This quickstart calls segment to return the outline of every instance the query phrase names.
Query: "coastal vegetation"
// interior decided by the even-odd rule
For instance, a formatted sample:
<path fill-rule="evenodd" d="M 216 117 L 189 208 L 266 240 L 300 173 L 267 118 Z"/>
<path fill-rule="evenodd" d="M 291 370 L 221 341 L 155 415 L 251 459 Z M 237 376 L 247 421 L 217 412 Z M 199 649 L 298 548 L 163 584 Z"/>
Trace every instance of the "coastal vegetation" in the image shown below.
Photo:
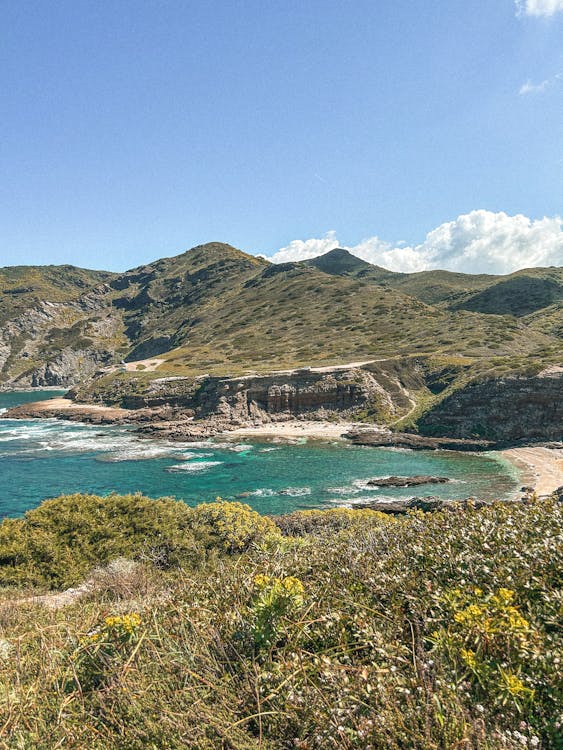
<path fill-rule="evenodd" d="M 0 267 L 0 324 L 13 317 L 15 313 L 22 312 L 41 302 L 66 303 L 74 301 L 100 284 L 110 281 L 116 274 L 109 272 L 88 270 L 69 265 L 55 266 L 25 266 Z"/>
<path fill-rule="evenodd" d="M 560 748 L 561 736 L 561 633 L 560 628 L 562 505 L 556 498 L 429 514 L 415 512 L 396 519 L 368 510 L 307 511 L 273 518 L 261 517 L 242 504 L 219 501 L 192 508 L 169 499 L 153 500 L 140 496 L 74 496 L 50 500 L 20 519 L 5 520 L 0 528 L 0 719 L 2 748 L 127 748 L 266 750 L 346 748 L 396 750 Z M 57 604 L 57 590 L 87 582 L 65 608 Z"/>

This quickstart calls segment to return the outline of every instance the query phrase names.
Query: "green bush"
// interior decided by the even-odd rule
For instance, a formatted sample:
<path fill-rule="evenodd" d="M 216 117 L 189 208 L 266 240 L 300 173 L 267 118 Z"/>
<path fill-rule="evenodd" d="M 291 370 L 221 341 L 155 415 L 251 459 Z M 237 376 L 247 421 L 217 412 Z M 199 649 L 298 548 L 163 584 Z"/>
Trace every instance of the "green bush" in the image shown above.
<path fill-rule="evenodd" d="M 273 521 L 255 512 L 247 505 L 219 501 L 191 508 L 183 502 L 165 498 L 153 500 L 140 494 L 100 496 L 76 494 L 46 501 L 20 519 L 5 519 L 0 526 L 0 585 L 18 585 L 54 588 L 70 586 L 82 581 L 93 568 L 121 557 L 148 561 L 161 568 L 198 565 L 210 555 L 240 553 L 254 544 L 263 544 L 281 537 L 279 530 Z"/>
<path fill-rule="evenodd" d="M 0 585 L 22 585 L 44 587 L 66 587 L 80 582 L 92 568 L 120 557 L 144 558 L 166 567 L 190 560 L 194 562 L 203 555 L 192 531 L 191 509 L 184 503 L 168 499 L 153 500 L 140 495 L 111 495 L 106 497 L 76 494 L 45 501 L 37 508 L 27 512 L 23 519 L 5 519 L 0 526 Z"/>
<path fill-rule="evenodd" d="M 365 509 L 332 508 L 323 510 L 315 509 L 295 512 L 276 517 L 273 519 L 282 532 L 286 536 L 300 537 L 310 535 L 334 534 L 339 531 L 353 529 L 357 531 L 366 531 L 370 528 L 385 523 L 395 523 L 395 518 L 377 511 Z"/>
<path fill-rule="evenodd" d="M 252 544 L 262 544 L 280 537 L 280 533 L 274 522 L 267 517 L 262 516 L 247 505 L 237 502 L 226 502 L 218 499 L 213 503 L 200 504 L 191 511 L 192 519 L 199 523 L 202 530 L 207 533 L 209 539 L 207 543 L 213 546 L 217 546 L 230 553 L 246 551 Z"/>

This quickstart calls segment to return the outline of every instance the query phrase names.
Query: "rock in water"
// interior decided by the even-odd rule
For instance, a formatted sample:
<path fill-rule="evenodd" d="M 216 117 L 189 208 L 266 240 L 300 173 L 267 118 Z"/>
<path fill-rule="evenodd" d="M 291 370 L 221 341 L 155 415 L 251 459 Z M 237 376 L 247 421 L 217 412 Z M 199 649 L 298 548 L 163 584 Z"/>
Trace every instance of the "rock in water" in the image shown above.
<path fill-rule="evenodd" d="M 438 477 L 426 475 L 418 475 L 410 477 L 405 477 L 393 476 L 371 479 L 367 482 L 367 486 L 382 487 L 408 487 L 429 484 L 444 484 L 450 481 L 448 477 Z"/>

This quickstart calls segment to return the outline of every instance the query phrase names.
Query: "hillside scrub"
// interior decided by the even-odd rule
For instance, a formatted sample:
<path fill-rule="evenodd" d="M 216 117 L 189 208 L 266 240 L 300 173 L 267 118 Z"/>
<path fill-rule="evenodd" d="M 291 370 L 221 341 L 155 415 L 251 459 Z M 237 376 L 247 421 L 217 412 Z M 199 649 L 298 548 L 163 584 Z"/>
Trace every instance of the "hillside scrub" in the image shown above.
<path fill-rule="evenodd" d="M 6 353 L 1 357 L 0 382 L 31 386 L 48 371 L 48 386 L 81 382 L 87 392 L 92 374 L 103 374 L 99 390 L 112 397 L 103 368 L 120 368 L 120 362 L 162 357 L 157 377 L 217 375 L 334 364 L 404 355 L 465 356 L 486 364 L 491 357 L 523 356 L 541 362 L 545 349 L 561 354 L 559 306 L 563 295 L 562 269 L 531 269 L 504 277 L 491 277 L 436 271 L 398 275 L 338 252 L 310 263 L 273 264 L 221 243 L 208 243 L 171 258 L 165 258 L 118 275 L 69 267 L 20 267 L 0 269 L 0 341 Z M 62 351 L 68 353 L 63 371 L 46 366 L 57 363 Z M 76 358 L 89 358 L 91 368 L 78 367 Z M 128 380 L 134 390 L 147 380 Z"/>
<path fill-rule="evenodd" d="M 72 586 L 80 583 L 92 568 L 123 557 L 150 562 L 163 569 L 182 566 L 198 567 L 208 556 L 223 552 L 243 552 L 249 545 L 279 532 L 274 523 L 242 504 L 219 502 L 190 508 L 185 503 L 165 498 L 155 501 L 140 495 L 112 495 L 105 497 L 75 494 L 46 501 L 20 519 L 5 519 L 0 526 L 0 585 L 31 586 L 48 589 Z"/>
<path fill-rule="evenodd" d="M 389 519 L 375 512 L 342 510 L 296 513 L 273 520 L 259 516 L 244 505 L 219 502 L 191 508 L 171 500 L 151 501 L 141 496 L 74 497 L 51 500 L 19 521 L 5 521 L 0 530 L 0 571 L 12 570 L 3 581 L 54 584 L 65 579 L 60 568 L 68 553 L 50 554 L 73 545 L 78 561 L 74 575 L 93 565 L 97 553 L 103 566 L 90 576 L 95 584 L 84 600 L 54 612 L 30 603 L 14 604 L 15 589 L 4 588 L 0 614 L 0 748 L 72 748 L 282 750 L 368 749 L 399 750 L 560 748 L 561 736 L 561 636 L 557 626 L 560 613 L 562 507 L 555 498 L 527 503 L 498 503 L 490 507 Z M 176 551 L 165 563 L 145 553 L 158 540 Z M 73 537 L 70 526 L 81 505 L 83 524 Z M 135 560 L 110 562 L 113 555 Z"/>

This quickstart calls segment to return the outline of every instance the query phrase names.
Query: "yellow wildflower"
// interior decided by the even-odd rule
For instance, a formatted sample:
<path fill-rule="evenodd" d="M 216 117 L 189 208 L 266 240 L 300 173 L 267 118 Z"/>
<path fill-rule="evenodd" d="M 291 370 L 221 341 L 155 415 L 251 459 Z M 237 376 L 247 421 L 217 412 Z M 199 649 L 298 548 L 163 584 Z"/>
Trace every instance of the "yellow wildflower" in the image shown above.
<path fill-rule="evenodd" d="M 272 580 L 270 576 L 263 574 L 257 574 L 254 578 L 254 583 L 257 587 L 262 588 L 270 584 L 271 580 Z"/>
<path fill-rule="evenodd" d="M 514 630 L 529 630 L 529 624 L 527 620 L 519 613 L 517 609 L 513 607 L 509 607 L 507 611 L 508 621 L 510 627 Z"/>
<path fill-rule="evenodd" d="M 301 595 L 304 593 L 304 587 L 302 582 L 298 578 L 290 576 L 283 579 L 282 583 L 283 587 L 288 594 L 292 596 Z"/>
<path fill-rule="evenodd" d="M 483 608 L 476 604 L 471 604 L 463 610 L 454 614 L 454 620 L 461 624 L 466 624 L 470 625 L 473 624 L 481 618 L 484 612 Z"/>
<path fill-rule="evenodd" d="M 507 692 L 514 697 L 533 696 L 534 692 L 533 690 L 525 686 L 522 680 L 517 675 L 510 673 L 504 673 L 503 671 L 502 676 Z"/>
<path fill-rule="evenodd" d="M 122 630 L 129 634 L 132 634 L 136 628 L 140 625 L 142 621 L 140 615 L 136 613 L 132 613 L 124 615 L 109 616 L 104 619 L 104 623 L 107 629 L 118 630 Z"/>
<path fill-rule="evenodd" d="M 476 660 L 476 656 L 475 652 L 469 649 L 461 648 L 461 657 L 465 664 L 471 669 L 475 669 L 477 663 Z"/>
<path fill-rule="evenodd" d="M 506 588 L 500 588 L 496 596 L 497 599 L 506 604 L 510 603 L 513 601 L 515 593 L 514 591 Z"/>

